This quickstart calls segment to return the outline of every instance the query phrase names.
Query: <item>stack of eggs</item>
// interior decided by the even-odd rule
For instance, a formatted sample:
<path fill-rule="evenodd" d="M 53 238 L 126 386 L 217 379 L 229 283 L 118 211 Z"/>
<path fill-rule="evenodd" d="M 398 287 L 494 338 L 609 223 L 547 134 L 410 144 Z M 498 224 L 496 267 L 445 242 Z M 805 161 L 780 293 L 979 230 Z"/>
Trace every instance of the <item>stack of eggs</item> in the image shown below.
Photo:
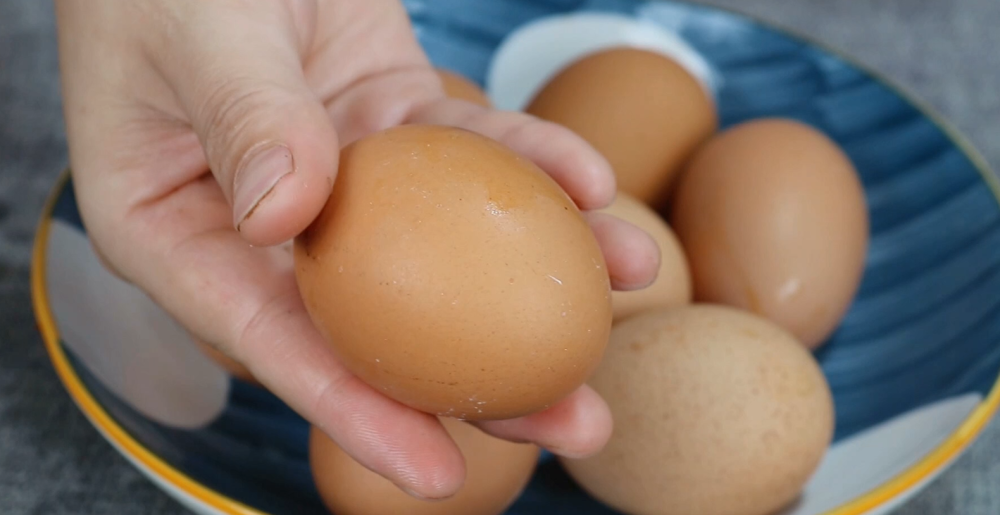
<path fill-rule="evenodd" d="M 406 125 L 368 136 L 343 149 L 338 179 L 325 210 L 295 242 L 296 274 L 308 312 L 341 361 L 362 380 L 397 401 L 439 417 L 465 456 L 469 475 L 461 493 L 438 503 L 413 499 L 352 460 L 321 432 L 313 431 L 310 460 L 323 501 L 336 514 L 379 513 L 497 515 L 508 508 L 528 482 L 540 452 L 536 446 L 499 441 L 464 422 L 518 417 L 545 410 L 587 382 L 609 403 L 615 423 L 612 439 L 600 453 L 587 459 L 560 459 L 565 470 L 590 495 L 616 510 L 633 515 L 768 515 L 794 502 L 821 461 L 834 433 L 834 408 L 829 387 L 811 352 L 828 338 L 846 312 L 860 284 L 868 240 L 868 218 L 861 184 L 848 158 L 827 136 L 804 124 L 784 119 L 754 119 L 720 131 L 712 93 L 686 67 L 663 54 L 629 46 L 589 52 L 550 78 L 523 110 L 574 130 L 607 158 L 618 177 L 619 195 L 606 212 L 644 229 L 658 242 L 662 257 L 657 281 L 641 291 L 612 292 L 603 255 L 585 219 L 567 195 L 540 168 L 486 137 L 449 127 Z M 443 83 L 449 95 L 485 105 L 491 101 L 471 81 L 442 70 Z"/>

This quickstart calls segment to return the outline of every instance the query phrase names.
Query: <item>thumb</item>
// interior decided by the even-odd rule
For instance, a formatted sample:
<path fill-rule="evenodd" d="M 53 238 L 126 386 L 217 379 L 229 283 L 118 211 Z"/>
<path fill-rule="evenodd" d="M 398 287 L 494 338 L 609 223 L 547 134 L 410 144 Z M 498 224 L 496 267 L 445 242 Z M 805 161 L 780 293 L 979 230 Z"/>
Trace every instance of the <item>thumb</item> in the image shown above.
<path fill-rule="evenodd" d="M 167 36 L 155 46 L 160 67 L 179 100 L 203 146 L 210 167 L 231 206 L 234 226 L 250 244 L 271 245 L 289 240 L 311 223 L 328 199 L 336 172 L 339 150 L 336 132 L 324 107 L 305 81 L 300 50 L 308 45 L 299 34 L 311 32 L 296 26 L 296 16 L 285 8 L 286 2 L 192 2 L 176 3 L 169 16 L 176 18 Z"/>

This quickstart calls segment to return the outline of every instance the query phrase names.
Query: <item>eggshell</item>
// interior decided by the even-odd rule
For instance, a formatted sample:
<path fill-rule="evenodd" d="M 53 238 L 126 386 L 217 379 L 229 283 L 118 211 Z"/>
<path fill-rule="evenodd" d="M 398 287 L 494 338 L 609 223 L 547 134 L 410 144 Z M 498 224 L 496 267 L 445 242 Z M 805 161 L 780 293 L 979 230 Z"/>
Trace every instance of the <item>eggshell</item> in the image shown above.
<path fill-rule="evenodd" d="M 661 261 L 656 280 L 649 286 L 641 290 L 629 291 L 612 291 L 612 297 L 614 319 L 616 323 L 640 312 L 656 308 L 678 306 L 690 303 L 692 298 L 692 285 L 686 257 L 676 236 L 660 215 L 641 202 L 626 193 L 618 192 L 615 201 L 601 212 L 612 215 L 628 222 L 642 229 L 655 240 L 660 250 Z"/>
<path fill-rule="evenodd" d="M 485 92 L 476 84 L 463 76 L 445 69 L 438 69 L 437 72 L 442 81 L 445 93 L 448 97 L 465 100 L 486 107 L 492 107 L 491 103 Z"/>
<path fill-rule="evenodd" d="M 694 150 L 717 129 L 717 118 L 713 102 L 697 79 L 676 61 L 650 50 L 623 47 L 603 50 L 580 59 L 556 75 L 538 94 L 527 107 L 526 112 L 569 128 L 586 140 L 607 158 L 615 172 L 619 189 L 647 203 L 658 203 L 663 200 L 676 173 Z"/>
<path fill-rule="evenodd" d="M 313 426 L 310 435 L 310 464 L 314 479 L 322 500 L 329 510 L 337 515 L 500 515 L 513 503 L 526 486 L 536 466 L 540 451 L 536 445 L 513 443 L 490 436 L 467 423 L 451 419 L 440 419 L 466 459 L 466 480 L 460 491 L 451 498 L 438 501 L 424 501 L 406 494 L 389 481 L 361 465 L 348 455 L 331 439 Z"/>
<path fill-rule="evenodd" d="M 593 232 L 567 194 L 538 167 L 491 139 L 457 128 L 407 125 L 376 133 L 345 147 L 333 193 L 317 220 L 295 241 L 296 279 L 309 314 L 347 369 L 391 398 L 427 413 L 470 419 L 506 419 L 530 414 L 551 406 L 579 387 L 596 367 L 606 345 L 612 319 L 610 283 L 603 256 Z"/>
<path fill-rule="evenodd" d="M 687 253 L 692 272 L 696 300 L 728 304 L 765 316 L 786 328 L 812 349 L 822 344 L 840 322 L 858 290 L 863 273 L 869 233 L 868 216 L 862 185 L 848 157 L 824 134 L 804 124 L 790 120 L 762 119 L 739 124 L 712 139 L 693 158 L 679 183 L 671 217 L 672 225 Z"/>
<path fill-rule="evenodd" d="M 647 312 L 627 320 L 613 329 L 605 360 L 588 383 L 609 403 L 615 422 L 614 432 L 607 446 L 594 457 L 578 460 L 560 459 L 567 471 L 587 492 L 613 508 L 632 515 L 769 515 L 794 501 L 817 468 L 833 437 L 834 415 L 831 391 L 812 355 L 787 332 L 767 320 L 727 306 L 691 305 Z"/>

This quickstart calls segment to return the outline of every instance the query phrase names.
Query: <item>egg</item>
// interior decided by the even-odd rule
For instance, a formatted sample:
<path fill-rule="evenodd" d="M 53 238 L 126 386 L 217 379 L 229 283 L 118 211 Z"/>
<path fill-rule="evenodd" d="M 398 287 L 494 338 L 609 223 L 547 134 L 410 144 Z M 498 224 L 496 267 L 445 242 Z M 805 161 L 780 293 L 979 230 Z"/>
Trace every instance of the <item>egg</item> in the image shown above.
<path fill-rule="evenodd" d="M 868 215 L 863 188 L 851 161 L 840 148 L 823 133 L 797 121 L 779 119 L 757 119 L 730 128 L 707 143 L 692 159 L 679 183 L 673 203 L 671 223 L 687 253 L 692 272 L 695 300 L 736 306 L 768 318 L 785 327 L 811 349 L 823 343 L 841 321 L 856 294 L 862 278 L 869 235 Z"/>
<path fill-rule="evenodd" d="M 362 380 L 393 399 L 426 413 L 473 420 L 513 418 L 544 410 L 580 387 L 601 360 L 612 320 L 610 280 L 596 237 L 568 195 L 540 168 L 492 139 L 457 128 L 406 124 L 371 135 L 344 147 L 332 195 L 314 223 L 295 239 L 295 275 L 307 311 L 342 363 Z"/>
<path fill-rule="evenodd" d="M 724 84 L 721 74 L 680 34 L 684 27 L 676 12 L 669 12 L 669 6 L 654 4 L 636 5 L 636 13 L 584 10 L 541 16 L 519 26 L 502 39 L 491 57 L 485 76 L 485 88 L 496 107 L 503 110 L 522 111 L 547 82 L 568 65 L 601 50 L 620 47 L 638 48 L 659 53 L 679 63 L 700 82 L 709 95 L 714 96 Z"/>
<path fill-rule="evenodd" d="M 608 402 L 616 425 L 608 445 L 595 456 L 584 459 L 560 459 L 567 472 L 585 491 L 616 510 L 633 515 L 770 515 L 795 500 L 824 457 L 833 435 L 834 411 L 830 389 L 813 356 L 786 331 L 766 319 L 726 306 L 697 304 L 676 308 L 647 311 L 614 327 L 605 359 L 588 383 Z"/>
<path fill-rule="evenodd" d="M 638 200 L 623 192 L 618 192 L 615 200 L 610 206 L 599 211 L 609 214 L 632 224 L 643 230 L 653 238 L 660 250 L 660 265 L 655 281 L 644 289 L 632 291 L 615 291 L 612 294 L 613 316 L 615 323 L 641 312 L 655 308 L 679 306 L 689 303 L 692 298 L 692 285 L 686 257 L 677 237 L 660 215 Z"/>
<path fill-rule="evenodd" d="M 616 175 L 619 189 L 647 203 L 657 204 L 664 200 L 674 176 L 694 150 L 717 129 L 717 119 L 714 102 L 700 82 L 679 63 L 659 53 L 643 49 L 620 47 L 598 51 L 572 63 L 547 83 L 527 107 L 525 112 L 569 128 L 587 141 L 609 161 Z"/>
<path fill-rule="evenodd" d="M 479 105 L 485 107 L 492 107 L 491 103 L 485 92 L 476 84 L 463 76 L 445 69 L 436 69 L 437 73 L 441 79 L 445 92 L 448 97 L 465 100 Z"/>
<path fill-rule="evenodd" d="M 514 502 L 526 486 L 536 466 L 540 451 L 536 445 L 514 443 L 490 436 L 465 422 L 442 417 L 441 421 L 465 458 L 466 476 L 463 486 L 456 495 L 444 500 L 428 501 L 415 498 L 405 493 L 388 480 L 364 467 L 344 452 L 336 443 L 315 427 L 311 428 L 309 444 L 309 460 L 315 483 L 325 507 L 337 515 L 378 515 L 395 514 L 418 515 L 500 515 Z"/>

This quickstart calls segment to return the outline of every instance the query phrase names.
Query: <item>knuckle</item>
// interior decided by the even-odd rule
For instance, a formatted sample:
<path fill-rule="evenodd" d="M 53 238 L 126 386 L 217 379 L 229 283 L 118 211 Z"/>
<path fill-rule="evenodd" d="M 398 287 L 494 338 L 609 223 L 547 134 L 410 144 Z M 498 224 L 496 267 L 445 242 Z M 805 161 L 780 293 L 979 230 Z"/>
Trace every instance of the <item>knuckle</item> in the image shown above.
<path fill-rule="evenodd" d="M 254 137 L 254 132 L 261 122 L 278 107 L 273 105 L 275 97 L 269 85 L 251 77 L 229 77 L 218 81 L 204 91 L 194 116 L 204 137 L 205 152 L 211 166 L 222 168 L 215 171 L 227 174 L 234 172 L 239 160 L 246 151 L 257 142 Z"/>
<path fill-rule="evenodd" d="M 94 239 L 90 239 L 90 244 L 93 252 L 98 262 L 102 267 L 105 270 L 124 282 L 131 283 L 131 282 L 109 258 L 105 251 L 102 250 L 100 243 Z"/>
<path fill-rule="evenodd" d="M 122 233 L 126 230 L 125 219 L 118 210 L 104 205 L 97 205 L 91 196 L 84 194 L 79 199 L 80 212 L 86 232 L 88 242 L 92 253 L 97 262 L 103 269 L 119 279 L 128 283 L 134 283 L 129 276 L 127 254 L 122 251 L 121 247 L 123 241 L 128 241 L 128 237 L 122 237 Z"/>
<path fill-rule="evenodd" d="M 319 385 L 316 392 L 310 413 L 316 414 L 333 413 L 342 413 L 344 401 L 346 396 L 345 392 L 353 376 L 342 374 L 338 375 L 327 376 L 323 384 Z"/>
<path fill-rule="evenodd" d="M 255 356 L 259 359 L 266 355 L 272 366 L 277 363 L 303 363 L 305 356 L 301 354 L 310 352 L 310 347 L 295 338 L 296 331 L 289 329 L 289 314 L 301 310 L 301 298 L 296 287 L 283 294 L 279 294 L 259 304 L 244 318 L 232 325 L 232 332 L 224 345 L 232 356 L 245 362 Z M 343 413 L 351 398 L 350 392 L 356 379 L 344 369 L 338 369 L 334 372 L 323 375 L 322 381 L 311 385 L 303 405 L 309 418 L 317 420 L 329 420 L 330 413 Z"/>
<path fill-rule="evenodd" d="M 229 339 L 232 343 L 231 349 L 234 354 L 239 355 L 246 353 L 246 350 L 258 344 L 260 340 L 267 337 L 267 330 L 272 323 L 278 309 L 276 303 L 280 299 L 275 299 L 260 305 L 248 315 L 242 323 L 237 322 L 234 331 L 234 335 Z"/>
<path fill-rule="evenodd" d="M 430 102 L 440 90 L 437 76 L 420 70 L 405 70 L 371 75 L 358 81 L 337 96 L 329 107 L 338 132 L 345 136 L 345 144 L 350 141 L 403 123 L 423 106 Z"/>
<path fill-rule="evenodd" d="M 377 94 L 370 94 L 360 97 L 357 102 L 350 106 L 350 110 L 344 127 L 339 127 L 343 133 L 358 138 L 380 131 L 398 124 L 402 117 L 403 107 L 397 99 L 387 103 L 384 96 Z"/>

